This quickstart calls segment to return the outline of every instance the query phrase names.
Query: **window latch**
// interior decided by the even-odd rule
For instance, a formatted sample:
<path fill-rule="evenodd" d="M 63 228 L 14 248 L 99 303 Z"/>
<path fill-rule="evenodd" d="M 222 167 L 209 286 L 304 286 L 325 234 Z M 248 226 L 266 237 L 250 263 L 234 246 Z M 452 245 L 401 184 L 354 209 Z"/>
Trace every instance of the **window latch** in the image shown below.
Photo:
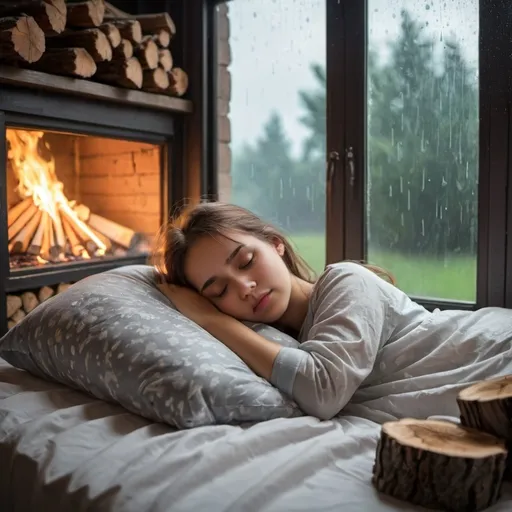
<path fill-rule="evenodd" d="M 346 163 L 349 174 L 349 183 L 350 187 L 353 187 L 355 182 L 355 164 L 354 151 L 352 146 L 350 146 L 346 151 Z"/>

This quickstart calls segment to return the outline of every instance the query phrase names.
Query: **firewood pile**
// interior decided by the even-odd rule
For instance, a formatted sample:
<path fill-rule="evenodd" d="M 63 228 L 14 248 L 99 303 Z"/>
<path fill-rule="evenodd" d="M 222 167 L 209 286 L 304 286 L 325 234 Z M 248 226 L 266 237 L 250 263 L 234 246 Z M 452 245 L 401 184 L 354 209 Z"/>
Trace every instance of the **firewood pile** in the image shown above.
<path fill-rule="evenodd" d="M 175 66 L 170 47 L 172 39 L 176 32 L 176 27 L 169 13 L 134 15 L 123 12 L 103 0 L 91 0 L 72 2 L 64 0 L 0 0 L 0 62 L 53 74 L 85 79 L 116 86 L 172 96 L 183 96 L 188 89 L 188 75 L 183 69 Z"/>
<path fill-rule="evenodd" d="M 512 480 L 512 374 L 480 382 L 463 389 L 456 398 L 460 413 L 460 424 L 442 420 L 424 420 L 408 418 L 388 422 L 383 425 L 376 452 L 372 482 L 378 491 L 404 501 L 431 509 L 454 511 L 479 511 L 487 509 L 499 500 L 503 482 Z"/>
<path fill-rule="evenodd" d="M 7 295 L 7 307 L 8 329 L 10 329 L 16 325 L 40 304 L 47 300 L 51 297 L 65 291 L 70 287 L 72 283 L 61 283 L 52 287 L 48 286 L 44 286 L 37 290 L 23 292 L 19 294 L 11 294 Z"/>

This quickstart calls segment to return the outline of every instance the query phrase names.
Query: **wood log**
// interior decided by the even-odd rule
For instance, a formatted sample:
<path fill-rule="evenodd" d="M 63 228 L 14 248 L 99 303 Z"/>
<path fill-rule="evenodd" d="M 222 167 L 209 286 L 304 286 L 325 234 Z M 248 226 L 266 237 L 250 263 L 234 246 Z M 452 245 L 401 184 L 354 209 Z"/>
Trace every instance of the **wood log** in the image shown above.
<path fill-rule="evenodd" d="M 105 6 L 103 0 L 89 0 L 84 2 L 72 3 L 68 3 L 67 8 L 68 11 L 67 16 L 67 26 L 70 27 L 91 28 L 100 26 L 103 22 L 105 13 Z"/>
<path fill-rule="evenodd" d="M 104 252 L 109 253 L 112 251 L 112 243 L 110 239 L 98 231 L 94 229 L 89 226 L 90 228 L 94 233 L 104 244 L 106 248 Z"/>
<path fill-rule="evenodd" d="M 45 50 L 45 35 L 43 31 L 36 22 L 33 17 L 24 15 L 10 17 L 0 18 L 0 57 L 2 61 L 10 62 L 33 63 L 40 59 Z"/>
<path fill-rule="evenodd" d="M 157 93 L 164 93 L 168 89 L 169 85 L 169 80 L 168 75 L 162 67 L 158 67 L 155 69 L 145 70 L 143 76 L 143 82 L 142 89 L 145 91 Z"/>
<path fill-rule="evenodd" d="M 172 96 L 183 96 L 188 89 L 188 75 L 182 68 L 175 67 L 168 73 L 169 81 L 169 86 L 166 91 L 166 93 Z"/>
<path fill-rule="evenodd" d="M 100 233 L 115 243 L 127 249 L 131 248 L 138 239 L 139 238 L 136 233 L 132 230 L 115 222 L 93 213 L 91 213 L 90 209 L 84 205 L 78 205 L 74 208 L 78 216 L 82 221 L 87 223 L 92 229 Z"/>
<path fill-rule="evenodd" d="M 28 291 L 29 292 L 24 292 L 21 296 L 22 303 L 23 305 L 23 309 L 26 314 L 28 314 L 32 311 L 39 305 L 39 301 L 36 295 L 32 292 Z"/>
<path fill-rule="evenodd" d="M 8 214 L 8 226 L 10 227 L 18 218 L 21 214 L 33 204 L 33 201 L 31 197 L 29 197 L 19 202 L 11 208 L 9 209 Z"/>
<path fill-rule="evenodd" d="M 372 482 L 378 491 L 404 501 L 427 508 L 451 511 L 480 511 L 496 503 L 500 496 L 507 455 L 507 449 L 502 441 L 491 435 L 445 421 L 430 420 L 403 419 L 385 423 L 382 427 L 374 464 Z"/>
<path fill-rule="evenodd" d="M 160 49 L 159 52 L 159 65 L 168 73 L 172 70 L 173 62 L 172 54 L 171 53 L 169 49 Z"/>
<path fill-rule="evenodd" d="M 39 291 L 38 294 L 38 298 L 40 303 L 41 303 L 47 300 L 54 295 L 54 291 L 51 287 L 47 286 L 43 286 Z"/>
<path fill-rule="evenodd" d="M 60 33 L 65 29 L 67 10 L 65 0 L 40 0 L 34 1 L 26 0 L 19 2 L 0 3 L 0 17 L 13 16 L 22 13 L 33 18 L 39 27 L 47 34 L 53 34 Z"/>
<path fill-rule="evenodd" d="M 124 61 L 129 59 L 133 56 L 134 52 L 133 44 L 128 39 L 122 39 L 120 45 L 113 50 L 113 60 L 122 60 Z"/>
<path fill-rule="evenodd" d="M 8 330 L 9 330 L 16 326 L 16 322 L 15 322 L 12 320 L 8 320 L 7 325 Z"/>
<path fill-rule="evenodd" d="M 34 69 L 57 75 L 61 75 L 73 77 L 88 78 L 95 74 L 97 67 L 95 61 L 85 48 L 51 48 L 44 53 L 40 60 L 29 66 Z"/>
<path fill-rule="evenodd" d="M 50 249 L 51 237 L 52 239 L 51 233 L 53 229 L 53 224 L 49 215 L 48 214 L 47 221 L 45 224 L 45 229 L 43 235 L 42 243 L 40 252 L 40 256 L 46 260 L 50 260 Z"/>
<path fill-rule="evenodd" d="M 176 26 L 170 15 L 166 11 L 161 13 L 141 14 L 132 17 L 139 22 L 144 34 L 153 34 L 158 33 L 162 30 L 167 30 L 171 38 L 176 34 Z"/>
<path fill-rule="evenodd" d="M 57 294 L 63 293 L 64 292 L 72 286 L 72 284 L 70 283 L 60 283 L 57 288 Z"/>
<path fill-rule="evenodd" d="M 49 226 L 48 234 L 49 242 L 49 247 L 48 256 L 50 261 L 57 261 L 62 252 L 63 248 L 60 247 L 57 243 L 55 233 L 55 227 L 54 220 L 50 215 L 48 224 Z"/>
<path fill-rule="evenodd" d="M 139 22 L 135 20 L 125 20 L 115 19 L 109 21 L 116 26 L 120 32 L 122 38 L 128 40 L 134 44 L 140 44 L 143 36 L 141 27 Z"/>
<path fill-rule="evenodd" d="M 12 246 L 10 249 L 10 253 L 14 254 L 18 254 L 27 252 L 28 248 L 33 237 L 39 225 L 41 218 L 42 214 L 41 210 L 37 209 L 37 210 L 30 220 L 28 221 L 14 238 L 12 241 Z"/>
<path fill-rule="evenodd" d="M 148 69 L 152 70 L 157 68 L 159 63 L 159 58 L 158 47 L 151 37 L 143 37 L 142 41 L 134 50 L 134 56 L 138 59 L 142 66 L 143 70 Z"/>
<path fill-rule="evenodd" d="M 73 228 L 72 223 L 68 221 L 68 220 L 65 216 L 62 221 L 65 234 L 69 243 L 70 251 L 74 256 L 80 256 L 85 248 L 83 246 L 77 234 Z"/>
<path fill-rule="evenodd" d="M 107 37 L 113 49 L 117 48 L 121 43 L 122 37 L 121 39 L 121 34 L 118 28 L 114 24 L 110 23 L 105 23 L 101 25 L 100 24 L 99 28 Z"/>
<path fill-rule="evenodd" d="M 139 89 L 142 87 L 143 77 L 143 72 L 140 63 L 135 57 L 126 60 L 107 63 L 99 63 L 97 71 L 94 77 L 95 80 L 132 89 L 133 88 Z"/>
<path fill-rule="evenodd" d="M 162 29 L 155 34 L 154 37 L 159 47 L 165 49 L 169 47 L 170 43 L 171 37 L 170 33 L 166 30 Z"/>
<path fill-rule="evenodd" d="M 11 321 L 14 322 L 14 326 L 15 325 L 19 323 L 26 317 L 26 313 L 22 310 L 24 309 L 18 309 L 10 318 Z"/>
<path fill-rule="evenodd" d="M 38 210 L 37 206 L 32 202 L 29 206 L 8 228 L 8 235 L 9 241 L 12 241 L 13 239 L 29 221 L 36 213 Z"/>
<path fill-rule="evenodd" d="M 504 440 L 509 451 L 512 452 L 512 375 L 506 375 L 477 383 L 462 390 L 457 397 L 457 402 L 460 412 L 460 420 L 462 425 L 482 431 Z M 507 463 L 506 480 L 512 479 L 512 453 L 510 453 Z"/>
<path fill-rule="evenodd" d="M 22 306 L 22 301 L 20 297 L 16 295 L 7 295 L 6 308 L 6 314 L 7 318 L 11 318 L 17 310 L 21 308 Z"/>
<path fill-rule="evenodd" d="M 49 216 L 47 211 L 43 211 L 41 216 L 37 230 L 32 239 L 27 251 L 29 254 L 36 255 L 40 255 L 41 251 L 44 233 L 47 228 L 48 218 Z"/>
<path fill-rule="evenodd" d="M 111 61 L 112 57 L 112 48 L 106 35 L 100 30 L 96 28 L 91 28 L 78 31 L 67 31 L 56 36 L 48 37 L 46 44 L 48 48 L 71 48 L 75 47 L 84 48 L 91 56 L 95 62 Z"/>

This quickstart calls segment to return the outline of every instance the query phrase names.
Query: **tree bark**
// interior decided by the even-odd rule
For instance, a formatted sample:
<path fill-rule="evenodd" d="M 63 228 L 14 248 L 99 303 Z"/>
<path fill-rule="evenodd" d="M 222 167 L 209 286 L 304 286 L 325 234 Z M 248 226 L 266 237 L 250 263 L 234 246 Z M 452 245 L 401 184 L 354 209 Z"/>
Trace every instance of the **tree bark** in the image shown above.
<path fill-rule="evenodd" d="M 506 463 L 507 450 L 504 444 L 494 436 L 445 421 L 404 419 L 383 424 L 381 436 L 377 447 L 372 482 L 378 491 L 404 501 L 427 508 L 454 511 L 477 512 L 493 505 L 499 500 Z"/>

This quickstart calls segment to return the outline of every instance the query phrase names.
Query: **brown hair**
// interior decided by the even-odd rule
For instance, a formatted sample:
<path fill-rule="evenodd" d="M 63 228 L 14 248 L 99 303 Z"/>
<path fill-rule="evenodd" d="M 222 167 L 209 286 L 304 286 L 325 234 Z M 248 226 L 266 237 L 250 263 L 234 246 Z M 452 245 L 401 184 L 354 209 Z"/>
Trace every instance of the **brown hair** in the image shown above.
<path fill-rule="evenodd" d="M 185 275 L 185 260 L 188 248 L 192 246 L 197 239 L 204 236 L 227 236 L 227 232 L 231 231 L 248 234 L 268 243 L 272 243 L 277 239 L 284 244 L 284 252 L 283 259 L 291 274 L 312 284 L 316 279 L 315 273 L 306 262 L 296 251 L 288 239 L 273 225 L 263 220 L 255 214 L 244 208 L 236 205 L 219 202 L 204 202 L 186 207 L 176 219 L 171 219 L 160 231 L 153 256 L 153 263 L 166 282 L 184 286 L 190 286 Z M 387 279 L 394 284 L 394 279 L 389 273 L 378 267 L 358 262 L 382 277 Z"/>

